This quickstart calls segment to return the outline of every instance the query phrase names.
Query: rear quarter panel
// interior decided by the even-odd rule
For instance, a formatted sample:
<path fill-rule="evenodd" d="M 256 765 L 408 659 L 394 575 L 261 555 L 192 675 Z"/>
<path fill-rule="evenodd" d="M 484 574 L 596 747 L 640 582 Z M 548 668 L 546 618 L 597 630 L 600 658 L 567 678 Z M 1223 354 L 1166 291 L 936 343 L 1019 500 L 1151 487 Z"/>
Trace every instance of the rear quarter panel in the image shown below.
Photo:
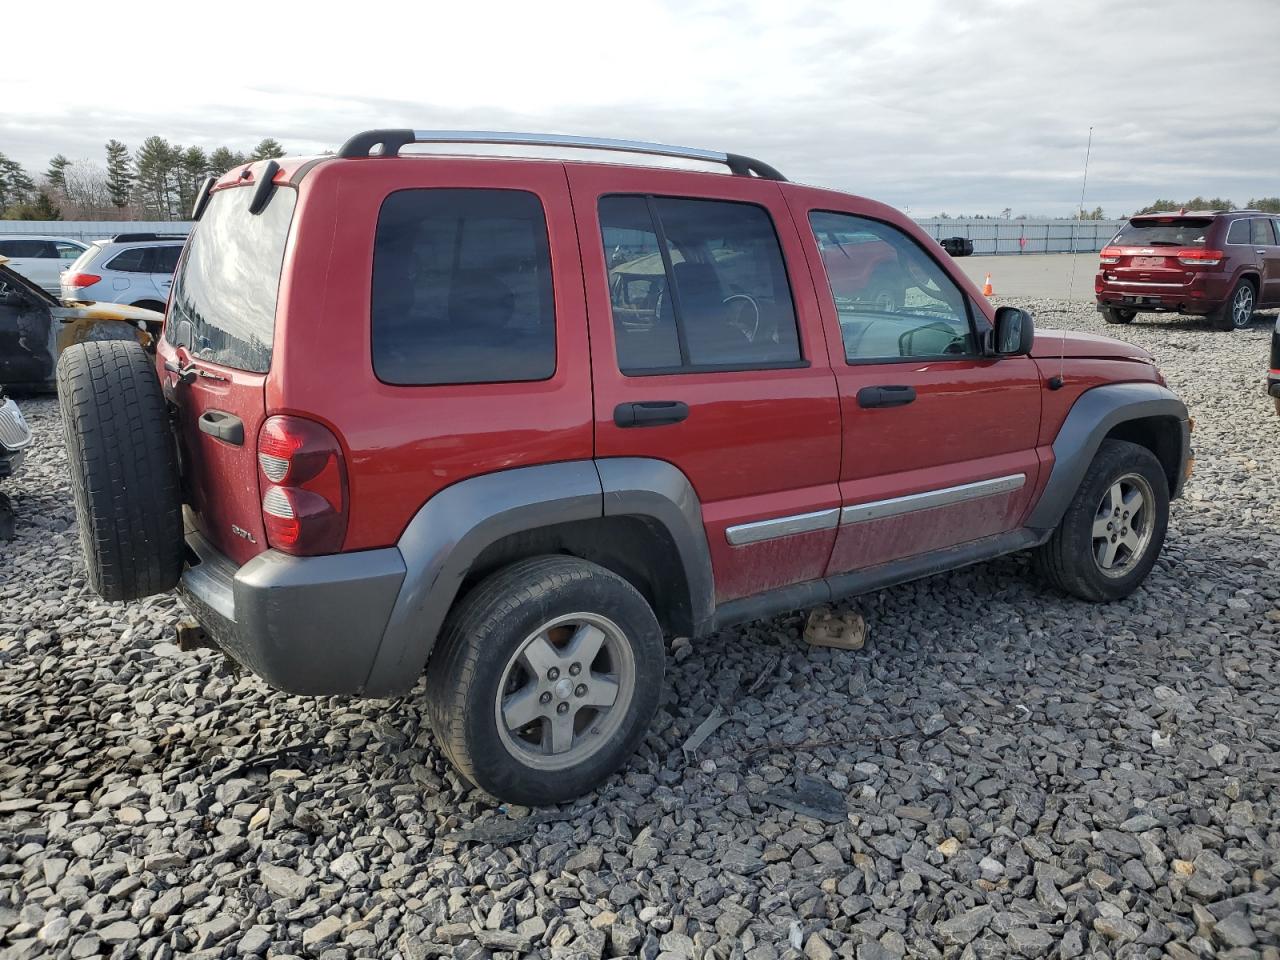
<path fill-rule="evenodd" d="M 325 423 L 342 442 L 348 466 L 351 509 L 345 550 L 393 545 L 419 508 L 434 494 L 461 479 L 517 467 L 593 456 L 591 384 L 584 298 L 574 224 L 563 166 L 556 162 L 410 157 L 328 161 L 317 165 L 303 180 L 291 243 L 295 244 L 292 273 L 281 289 L 273 364 L 266 388 L 267 415 L 293 413 Z M 373 246 L 379 210 L 386 196 L 398 190 L 433 187 L 511 188 L 533 192 L 541 198 L 549 233 L 557 324 L 556 369 L 552 379 L 536 382 L 422 386 L 387 385 L 374 374 L 370 328 Z"/>

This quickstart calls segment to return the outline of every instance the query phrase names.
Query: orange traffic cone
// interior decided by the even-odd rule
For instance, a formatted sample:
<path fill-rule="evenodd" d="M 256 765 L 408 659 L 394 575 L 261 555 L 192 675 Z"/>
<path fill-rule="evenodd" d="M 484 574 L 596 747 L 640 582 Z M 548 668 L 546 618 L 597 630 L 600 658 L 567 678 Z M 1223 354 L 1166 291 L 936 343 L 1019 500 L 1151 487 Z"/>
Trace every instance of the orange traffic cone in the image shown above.
<path fill-rule="evenodd" d="M 982 292 L 984 296 L 989 297 L 993 295 L 993 288 L 991 274 L 988 272 L 985 277 L 984 286 L 983 284 Z"/>

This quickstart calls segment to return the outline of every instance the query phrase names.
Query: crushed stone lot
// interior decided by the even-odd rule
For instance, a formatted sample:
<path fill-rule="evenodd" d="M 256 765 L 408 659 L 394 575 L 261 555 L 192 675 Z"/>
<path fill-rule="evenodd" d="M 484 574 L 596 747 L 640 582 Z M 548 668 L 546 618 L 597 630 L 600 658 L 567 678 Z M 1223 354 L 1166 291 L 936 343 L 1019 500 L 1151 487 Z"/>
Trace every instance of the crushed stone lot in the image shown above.
<path fill-rule="evenodd" d="M 1280 957 L 1280 420 L 1262 391 L 1271 315 L 1244 332 L 1220 334 L 1195 321 L 1145 316 L 1129 327 L 1106 327 L 1089 304 L 1031 302 L 1039 324 L 1108 333 L 1150 349 L 1195 416 L 1196 472 L 1184 499 L 1174 504 L 1167 548 L 1146 585 L 1128 600 L 1098 607 L 1055 594 L 1031 580 L 1026 557 L 1010 557 L 840 604 L 865 613 L 869 640 L 860 652 L 807 647 L 800 613 L 673 645 L 658 722 L 628 767 L 579 803 L 544 812 L 502 807 L 458 780 L 434 745 L 420 701 L 313 700 L 276 693 L 211 651 L 180 653 L 173 637 L 181 609 L 172 595 L 124 606 L 101 602 L 85 585 L 54 400 L 22 400 L 38 441 L 21 474 L 4 485 L 18 507 L 18 539 L 0 546 L 0 957 L 13 958 L 300 956 L 330 959 L 438 957 L 808 957 Z M 689 753 L 681 746 L 717 707 L 728 720 Z"/>

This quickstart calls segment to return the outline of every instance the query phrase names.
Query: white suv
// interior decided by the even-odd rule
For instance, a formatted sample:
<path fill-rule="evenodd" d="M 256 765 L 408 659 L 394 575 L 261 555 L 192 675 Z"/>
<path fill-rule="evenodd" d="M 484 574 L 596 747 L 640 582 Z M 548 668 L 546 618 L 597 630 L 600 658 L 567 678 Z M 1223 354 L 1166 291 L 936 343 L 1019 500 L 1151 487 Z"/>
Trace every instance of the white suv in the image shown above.
<path fill-rule="evenodd" d="M 163 312 L 173 277 L 185 240 L 184 236 L 177 234 L 131 233 L 118 235 L 109 240 L 96 241 L 62 274 L 61 293 L 62 299 L 123 303 Z"/>
<path fill-rule="evenodd" d="M 87 250 L 87 245 L 80 241 L 63 237 L 20 234 L 0 235 L 0 257 L 8 258 L 7 266 L 56 296 L 59 292 L 60 274 Z"/>

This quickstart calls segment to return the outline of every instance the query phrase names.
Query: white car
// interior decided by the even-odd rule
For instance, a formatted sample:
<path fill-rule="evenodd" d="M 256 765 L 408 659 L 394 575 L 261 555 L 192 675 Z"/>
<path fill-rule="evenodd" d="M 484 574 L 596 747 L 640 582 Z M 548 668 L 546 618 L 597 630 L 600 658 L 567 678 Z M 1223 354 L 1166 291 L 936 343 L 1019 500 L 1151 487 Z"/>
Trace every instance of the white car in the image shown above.
<path fill-rule="evenodd" d="M 7 257 L 9 267 L 56 296 L 60 289 L 60 274 L 87 250 L 88 245 L 80 241 L 63 237 L 20 234 L 0 234 L 0 256 Z"/>
<path fill-rule="evenodd" d="M 160 312 L 164 311 L 175 270 L 186 238 L 179 234 L 129 233 L 118 235 L 109 240 L 95 240 L 62 275 L 61 296 L 64 300 L 89 300 L 133 305 Z"/>

